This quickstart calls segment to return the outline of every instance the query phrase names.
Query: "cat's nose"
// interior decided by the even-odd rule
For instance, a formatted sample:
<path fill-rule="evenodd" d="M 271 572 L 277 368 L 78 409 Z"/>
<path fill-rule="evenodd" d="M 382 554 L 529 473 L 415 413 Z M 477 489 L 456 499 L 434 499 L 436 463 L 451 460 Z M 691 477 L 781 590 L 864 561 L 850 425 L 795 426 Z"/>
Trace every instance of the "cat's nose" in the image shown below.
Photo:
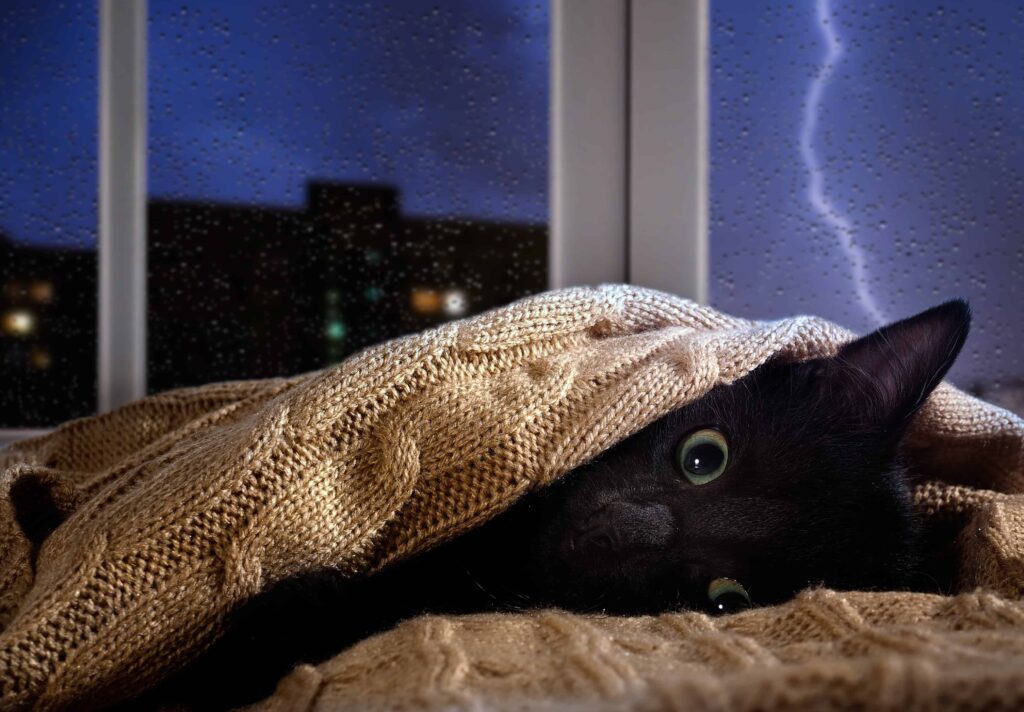
<path fill-rule="evenodd" d="M 590 553 L 619 552 L 663 547 L 668 543 L 674 531 L 674 525 L 671 509 L 662 503 L 616 501 L 605 505 L 584 518 L 572 531 L 572 548 Z"/>

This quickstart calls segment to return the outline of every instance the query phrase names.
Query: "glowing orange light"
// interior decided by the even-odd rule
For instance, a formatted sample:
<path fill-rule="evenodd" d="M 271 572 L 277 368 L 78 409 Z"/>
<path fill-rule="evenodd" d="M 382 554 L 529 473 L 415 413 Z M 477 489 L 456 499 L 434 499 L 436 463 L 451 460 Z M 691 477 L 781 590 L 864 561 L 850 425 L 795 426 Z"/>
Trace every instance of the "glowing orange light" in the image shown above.
<path fill-rule="evenodd" d="M 29 288 L 29 295 L 32 300 L 38 303 L 48 304 L 52 301 L 54 294 L 53 282 L 42 280 L 33 282 Z"/>
<path fill-rule="evenodd" d="M 30 355 L 30 363 L 32 367 L 38 370 L 44 370 L 50 367 L 52 363 L 52 358 L 49 352 L 45 349 L 33 349 Z"/>
<path fill-rule="evenodd" d="M 413 311 L 419 314 L 436 314 L 442 310 L 442 297 L 436 290 L 430 289 L 414 288 L 411 293 L 410 300 L 411 307 Z"/>
<path fill-rule="evenodd" d="M 8 333 L 15 336 L 25 336 L 29 334 L 34 330 L 35 324 L 35 317 L 31 312 L 23 309 L 15 309 L 5 313 L 3 319 L 3 329 Z"/>

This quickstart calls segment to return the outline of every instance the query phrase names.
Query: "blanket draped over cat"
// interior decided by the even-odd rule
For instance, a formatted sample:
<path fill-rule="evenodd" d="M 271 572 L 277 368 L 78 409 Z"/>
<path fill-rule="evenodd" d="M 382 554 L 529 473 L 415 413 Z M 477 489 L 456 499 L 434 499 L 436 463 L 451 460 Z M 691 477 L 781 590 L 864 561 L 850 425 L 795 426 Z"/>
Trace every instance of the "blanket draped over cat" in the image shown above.
<path fill-rule="evenodd" d="M 129 697 L 184 665 L 214 641 L 229 609 L 283 577 L 328 565 L 350 573 L 373 571 L 476 526 L 652 421 L 779 354 L 795 360 L 833 353 L 852 334 L 820 318 L 798 317 L 768 323 L 744 320 L 662 293 L 624 285 L 548 292 L 481 315 L 367 349 L 337 366 L 292 378 L 217 384 L 154 395 L 104 415 L 82 419 L 0 452 L 0 708 L 56 709 L 73 702 L 88 707 Z M 264 705 L 269 709 L 370 707 L 490 708 L 578 704 L 580 709 L 726 709 L 844 706 L 844 699 L 869 708 L 939 704 L 1024 707 L 1024 504 L 1024 421 L 943 384 L 922 410 L 907 441 L 914 468 L 935 482 L 917 488 L 918 505 L 930 516 L 970 519 L 958 543 L 960 595 L 807 593 L 789 604 L 718 619 L 685 612 L 649 619 L 606 619 L 553 612 L 415 621 L 358 646 L 318 668 L 298 668 Z M 8 491 L 26 476 L 42 488 L 41 513 L 15 512 Z"/>

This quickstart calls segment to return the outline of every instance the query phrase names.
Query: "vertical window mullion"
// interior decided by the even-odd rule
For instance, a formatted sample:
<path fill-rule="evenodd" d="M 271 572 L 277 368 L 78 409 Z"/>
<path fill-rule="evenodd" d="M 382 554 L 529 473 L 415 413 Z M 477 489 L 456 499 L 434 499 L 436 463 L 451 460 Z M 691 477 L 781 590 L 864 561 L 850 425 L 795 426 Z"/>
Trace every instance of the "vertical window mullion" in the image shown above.
<path fill-rule="evenodd" d="M 550 123 L 551 229 L 549 241 L 549 285 L 555 287 L 625 281 L 627 260 L 628 128 L 628 0 L 551 0 L 551 119 Z"/>
<path fill-rule="evenodd" d="M 631 2 L 630 33 L 630 131 L 629 282 L 663 290 L 702 302 L 707 301 L 709 277 L 708 240 L 708 0 L 644 0 Z"/>
<path fill-rule="evenodd" d="M 99 245 L 98 411 L 104 412 L 145 395 L 146 387 L 146 0 L 100 0 L 100 124 Z"/>

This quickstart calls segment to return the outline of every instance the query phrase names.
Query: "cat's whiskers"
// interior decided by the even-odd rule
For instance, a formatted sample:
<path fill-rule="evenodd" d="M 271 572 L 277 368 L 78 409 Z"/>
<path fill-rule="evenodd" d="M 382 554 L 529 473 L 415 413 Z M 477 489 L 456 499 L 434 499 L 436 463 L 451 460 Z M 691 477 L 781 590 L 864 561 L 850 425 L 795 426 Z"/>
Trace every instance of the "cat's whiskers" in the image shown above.
<path fill-rule="evenodd" d="M 504 589 L 504 596 L 496 595 L 493 591 L 488 588 L 473 574 L 469 568 L 465 568 L 464 572 L 474 586 L 495 602 L 496 608 L 511 611 L 522 611 L 532 609 L 534 601 L 526 594 L 521 591 L 514 589 Z"/>

